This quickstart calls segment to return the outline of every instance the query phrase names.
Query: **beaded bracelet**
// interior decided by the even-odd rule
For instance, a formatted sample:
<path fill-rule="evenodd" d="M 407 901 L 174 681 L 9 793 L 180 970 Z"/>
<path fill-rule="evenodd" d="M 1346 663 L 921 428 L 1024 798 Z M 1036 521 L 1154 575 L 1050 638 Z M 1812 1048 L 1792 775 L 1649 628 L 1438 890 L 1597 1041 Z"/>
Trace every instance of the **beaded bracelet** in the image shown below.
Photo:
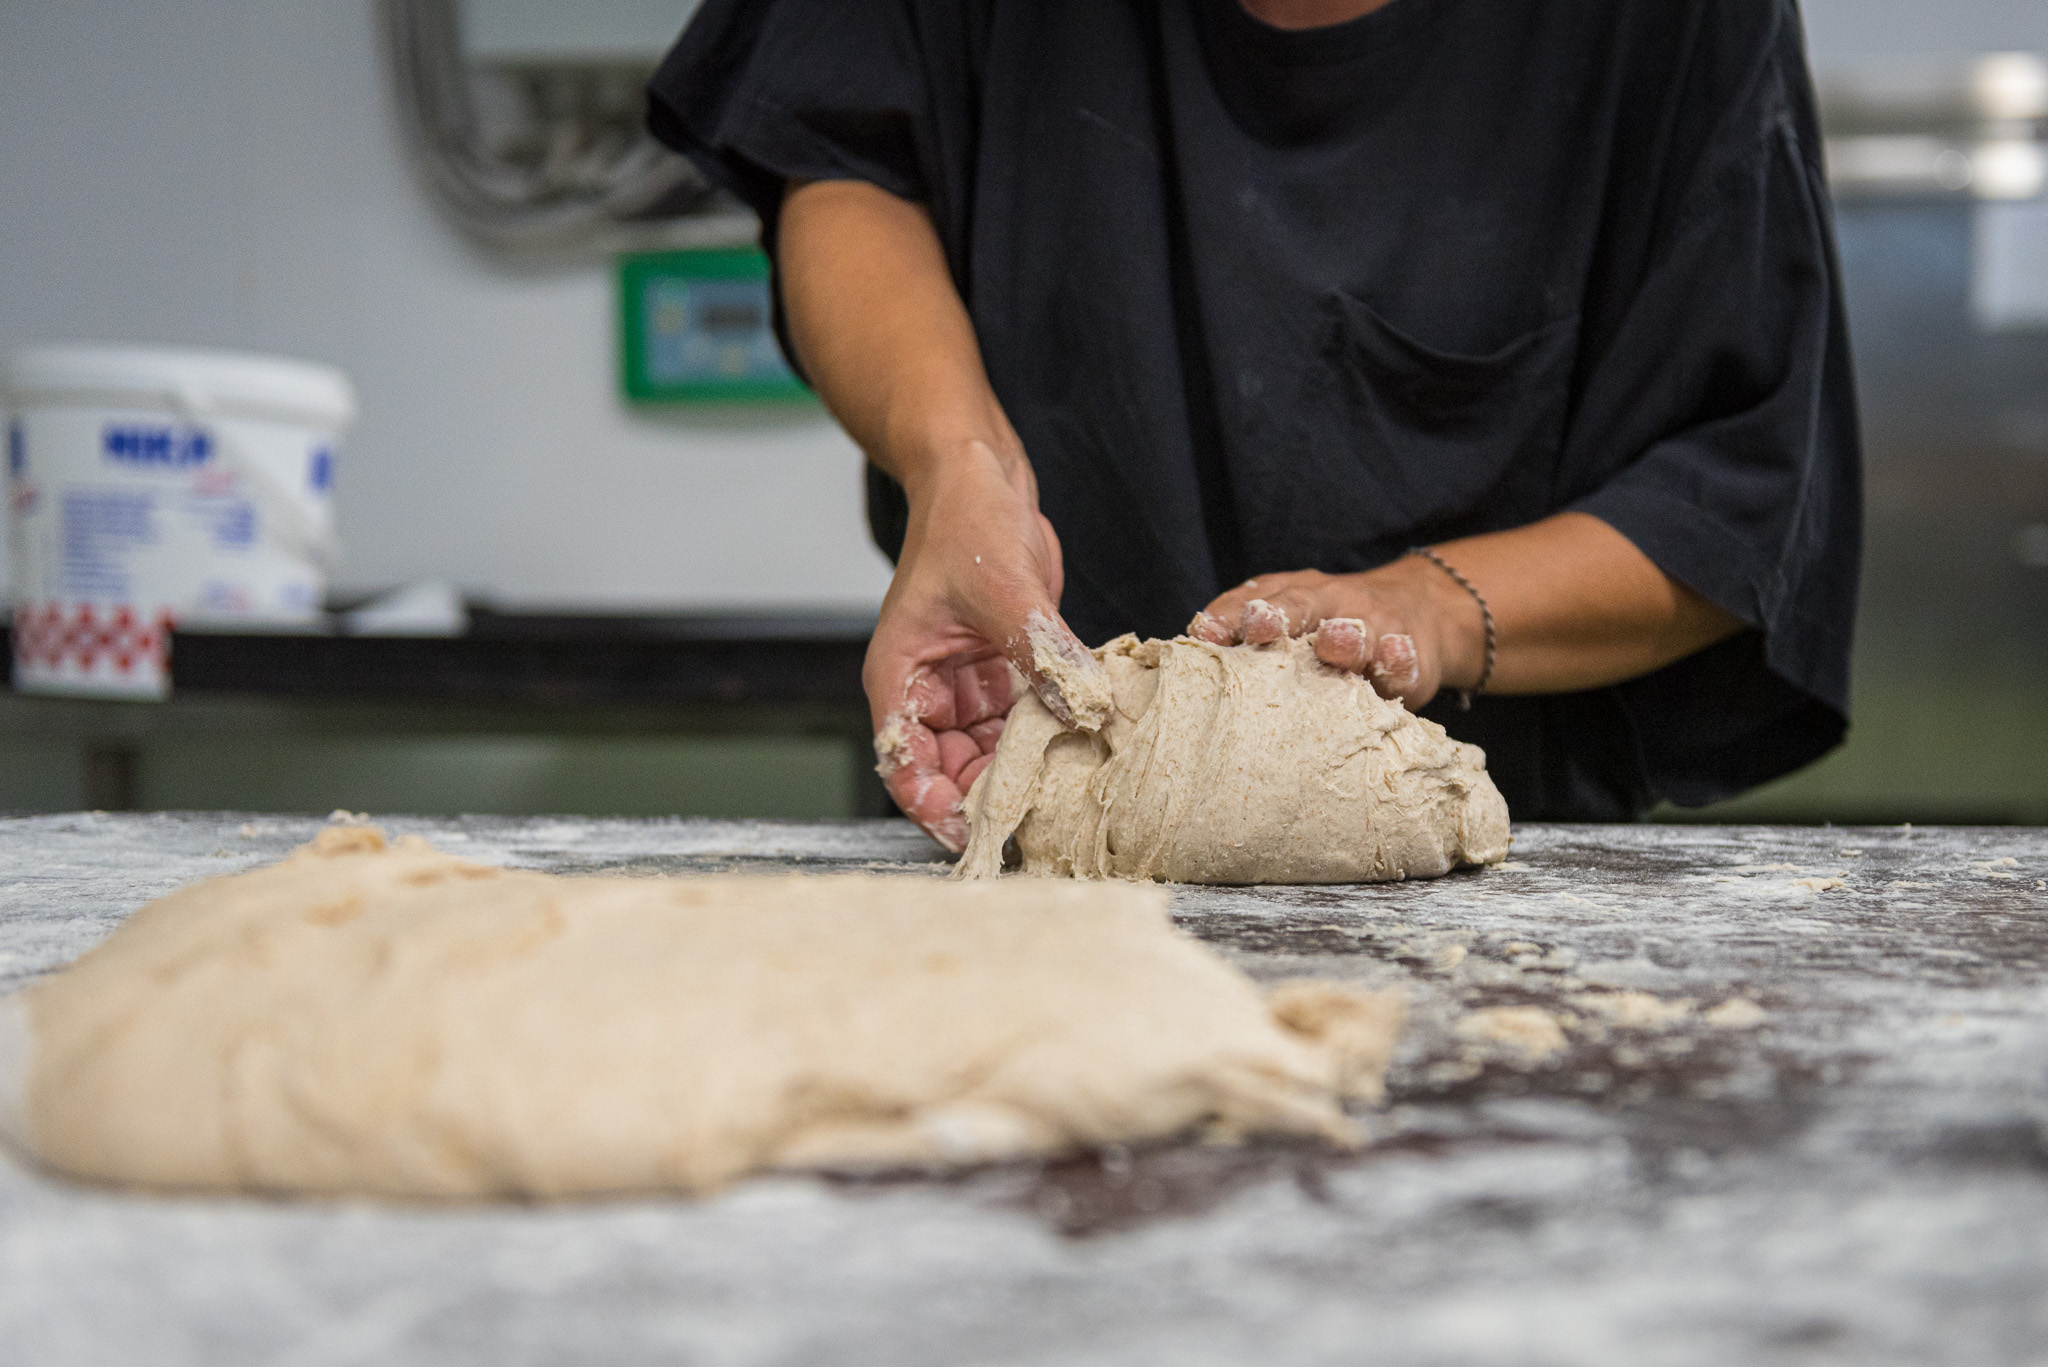
<path fill-rule="evenodd" d="M 1482 672 L 1472 688 L 1457 690 L 1460 710 L 1470 711 L 1472 696 L 1484 689 L 1493 671 L 1496 657 L 1496 627 L 1494 617 L 1486 600 L 1469 580 L 1430 547 L 1410 547 L 1409 554 L 1425 558 L 1443 571 L 1473 599 L 1482 613 L 1485 641 L 1485 656 Z"/>

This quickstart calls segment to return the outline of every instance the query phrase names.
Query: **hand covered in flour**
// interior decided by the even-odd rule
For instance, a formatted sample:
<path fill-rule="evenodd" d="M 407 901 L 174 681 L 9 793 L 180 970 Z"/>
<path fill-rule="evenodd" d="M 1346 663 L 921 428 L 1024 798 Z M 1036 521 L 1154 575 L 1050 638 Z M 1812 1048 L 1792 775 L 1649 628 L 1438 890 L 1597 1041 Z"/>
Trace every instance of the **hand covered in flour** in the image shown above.
<path fill-rule="evenodd" d="M 1217 597 L 1189 624 L 1188 635 L 1218 645 L 1263 644 L 1288 636 L 1315 635 L 1316 656 L 1330 666 L 1367 677 L 1379 693 L 1419 711 L 1444 687 L 1469 687 L 1478 679 L 1484 664 L 1484 621 L 1475 602 L 1444 572 L 1424 559 L 1408 556 L 1371 571 L 1337 576 L 1313 570 L 1261 575 Z"/>
<path fill-rule="evenodd" d="M 1109 694 L 1100 666 L 1057 615 L 1064 573 L 1058 536 L 1038 508 L 1035 479 L 1021 451 L 1002 457 L 985 442 L 972 441 L 912 490 L 906 540 L 865 661 L 863 680 L 876 730 L 877 767 L 898 807 L 943 845 L 956 853 L 965 847 L 964 795 L 991 759 L 1006 716 L 1015 700 L 1013 665 L 1060 720 L 1093 730 L 1106 718 Z"/>

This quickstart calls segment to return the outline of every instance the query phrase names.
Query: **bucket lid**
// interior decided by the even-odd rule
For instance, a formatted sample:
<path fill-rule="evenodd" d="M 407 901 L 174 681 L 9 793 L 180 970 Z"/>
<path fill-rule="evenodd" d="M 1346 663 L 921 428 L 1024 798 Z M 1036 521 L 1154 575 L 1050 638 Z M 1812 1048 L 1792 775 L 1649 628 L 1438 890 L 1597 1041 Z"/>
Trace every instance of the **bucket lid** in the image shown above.
<path fill-rule="evenodd" d="M 336 367 L 288 358 L 197 348 L 173 348 L 75 344 L 25 348 L 14 353 L 5 378 L 6 397 L 15 405 L 41 400 L 144 397 L 173 403 L 188 402 L 205 413 L 225 413 L 306 421 L 341 429 L 355 418 L 354 391 L 346 375 Z"/>

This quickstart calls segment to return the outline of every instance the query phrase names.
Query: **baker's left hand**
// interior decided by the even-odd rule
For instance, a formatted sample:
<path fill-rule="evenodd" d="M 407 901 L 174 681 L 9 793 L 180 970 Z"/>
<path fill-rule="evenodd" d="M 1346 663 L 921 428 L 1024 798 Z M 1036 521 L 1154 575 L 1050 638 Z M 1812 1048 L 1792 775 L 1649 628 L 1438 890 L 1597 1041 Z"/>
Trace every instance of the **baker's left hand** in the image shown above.
<path fill-rule="evenodd" d="M 1484 660 L 1484 621 L 1476 602 L 1439 568 L 1419 556 L 1407 556 L 1372 571 L 1337 576 L 1313 570 L 1260 575 L 1215 598 L 1189 625 L 1188 635 L 1219 645 L 1266 644 L 1285 636 L 1315 635 L 1315 653 L 1326 665 L 1365 676 L 1379 693 L 1419 711 L 1444 687 L 1469 687 L 1478 679 Z"/>

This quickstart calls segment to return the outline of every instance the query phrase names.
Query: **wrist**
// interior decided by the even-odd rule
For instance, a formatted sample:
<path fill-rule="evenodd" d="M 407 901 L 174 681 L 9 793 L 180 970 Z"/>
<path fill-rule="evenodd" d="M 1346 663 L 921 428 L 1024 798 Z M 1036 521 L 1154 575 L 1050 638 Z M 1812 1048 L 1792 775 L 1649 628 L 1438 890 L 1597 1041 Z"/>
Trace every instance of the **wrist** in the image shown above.
<path fill-rule="evenodd" d="M 1397 563 L 1423 596 L 1426 619 L 1434 625 L 1437 643 L 1440 688 L 1466 691 L 1480 688 L 1488 672 L 1487 614 L 1475 594 L 1446 568 L 1425 556 L 1412 553 Z"/>
<path fill-rule="evenodd" d="M 996 473 L 1006 473 L 1009 462 L 1023 463 L 1023 451 L 991 395 L 984 403 L 941 376 L 909 385 L 911 401 L 892 404 L 883 429 L 883 459 L 876 461 L 902 485 L 914 506 L 957 475 L 982 473 L 992 454 Z M 976 450 L 977 442 L 988 454 Z"/>
<path fill-rule="evenodd" d="M 1032 508 L 1036 507 L 1036 483 L 1022 450 L 1000 433 L 956 426 L 926 433 L 906 445 L 891 471 L 904 487 L 913 514 L 957 494 L 974 497 L 996 485 L 1013 494 L 1024 494 Z"/>

